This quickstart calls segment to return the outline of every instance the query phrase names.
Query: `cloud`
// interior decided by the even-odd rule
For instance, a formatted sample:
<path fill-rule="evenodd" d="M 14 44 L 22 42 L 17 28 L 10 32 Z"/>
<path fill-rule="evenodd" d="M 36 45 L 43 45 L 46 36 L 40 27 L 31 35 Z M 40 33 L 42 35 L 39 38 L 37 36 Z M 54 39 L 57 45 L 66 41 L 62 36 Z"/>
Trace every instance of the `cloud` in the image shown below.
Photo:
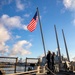
<path fill-rule="evenodd" d="M 5 43 L 9 40 L 10 40 L 11 37 L 10 34 L 6 28 L 2 26 L 4 25 L 0 24 L 0 54 L 2 54 L 2 55 L 7 52 L 8 52 L 9 45 L 8 47 Z"/>
<path fill-rule="evenodd" d="M 48 11 L 47 12 L 47 7 L 44 7 L 43 12 L 43 13 L 47 13 Z"/>
<path fill-rule="evenodd" d="M 21 17 L 17 16 L 11 17 L 5 14 L 1 16 L 3 17 L 0 18 L 1 21 L 0 22 L 4 25 L 11 27 L 21 27 L 21 21 L 22 21 Z"/>
<path fill-rule="evenodd" d="M 23 41 L 19 41 L 15 44 L 14 44 L 12 49 L 10 53 L 10 56 L 16 56 L 21 55 L 21 56 L 29 54 L 31 54 L 31 53 L 28 49 L 33 45 L 31 43 L 25 40 L 21 40 Z"/>
<path fill-rule="evenodd" d="M 30 15 L 31 14 L 25 14 L 24 16 L 28 18 Z"/>
<path fill-rule="evenodd" d="M 1 8 L 5 5 L 9 4 L 14 0 L 0 0 L 0 8 Z"/>
<path fill-rule="evenodd" d="M 26 27 L 23 23 L 22 25 L 23 19 L 19 16 L 15 16 L 11 17 L 6 14 L 2 15 L 0 19 L 0 23 L 3 24 L 3 25 L 8 27 L 9 28 L 18 28 L 26 30 L 28 30 L 24 27 Z"/>
<path fill-rule="evenodd" d="M 56 51 L 58 51 L 58 48 L 56 48 Z M 61 51 L 61 48 L 60 49 Z"/>
<path fill-rule="evenodd" d="M 24 30 L 28 30 L 24 27 L 27 27 L 23 24 L 22 23 L 23 19 L 21 17 L 17 16 L 15 16 L 11 17 L 5 14 L 1 16 L 0 19 L 0 55 L 4 55 L 17 56 L 20 54 L 21 55 L 31 54 L 31 51 L 30 53 L 29 48 L 33 45 L 31 43 L 25 40 L 20 41 L 16 42 L 17 43 L 12 45 L 14 46 L 10 48 L 7 44 L 6 46 L 6 43 L 8 40 L 9 42 L 12 37 L 11 32 L 10 33 L 8 28 L 20 28 Z M 15 36 L 17 39 L 20 38 L 22 37 L 18 35 Z M 9 51 L 9 49 L 10 49 L 10 50 Z"/>
<path fill-rule="evenodd" d="M 0 42 L 5 42 L 10 39 L 10 34 L 7 29 L 2 26 L 2 24 L 0 24 Z"/>
<path fill-rule="evenodd" d="M 22 27 L 24 30 L 28 30 L 26 25 L 23 25 Z"/>
<path fill-rule="evenodd" d="M 75 11 L 75 0 L 63 0 L 63 3 L 66 9 L 69 9 L 71 11 Z"/>
<path fill-rule="evenodd" d="M 5 45 L 5 43 L 3 42 L 1 43 L 0 44 L 0 54 L 2 55 L 6 55 L 4 54 L 10 52 L 8 51 L 9 47 L 10 46 Z"/>
<path fill-rule="evenodd" d="M 38 57 L 41 58 L 45 56 L 45 54 L 42 54 Z"/>
<path fill-rule="evenodd" d="M 24 10 L 25 6 L 23 3 L 25 3 L 21 1 L 23 0 L 1 0 L 0 3 L 0 7 L 1 9 L 4 5 L 8 5 L 13 2 L 16 3 L 16 6 L 18 10 Z"/>
<path fill-rule="evenodd" d="M 75 19 L 72 21 L 73 25 L 75 25 Z"/>
<path fill-rule="evenodd" d="M 71 12 L 71 13 L 73 16 L 72 17 L 73 19 L 71 23 L 74 25 L 75 25 L 75 0 L 63 0 L 63 4 L 66 10 L 72 11 Z"/>
<path fill-rule="evenodd" d="M 17 35 L 16 34 L 16 39 L 22 38 L 20 37 L 22 36 Z"/>
<path fill-rule="evenodd" d="M 75 57 L 73 57 L 72 60 L 75 61 Z"/>
<path fill-rule="evenodd" d="M 24 10 L 25 7 L 23 3 L 21 3 L 21 0 L 16 0 L 16 6 L 18 10 Z"/>

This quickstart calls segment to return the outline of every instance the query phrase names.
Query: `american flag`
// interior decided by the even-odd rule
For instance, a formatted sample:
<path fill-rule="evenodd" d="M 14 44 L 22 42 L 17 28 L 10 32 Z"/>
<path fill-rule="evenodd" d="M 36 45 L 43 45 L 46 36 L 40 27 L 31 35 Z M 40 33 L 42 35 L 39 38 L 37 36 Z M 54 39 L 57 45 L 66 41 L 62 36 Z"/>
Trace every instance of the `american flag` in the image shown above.
<path fill-rule="evenodd" d="M 37 11 L 34 16 L 27 27 L 27 29 L 31 32 L 35 30 L 36 28 L 37 23 L 38 19 Z"/>

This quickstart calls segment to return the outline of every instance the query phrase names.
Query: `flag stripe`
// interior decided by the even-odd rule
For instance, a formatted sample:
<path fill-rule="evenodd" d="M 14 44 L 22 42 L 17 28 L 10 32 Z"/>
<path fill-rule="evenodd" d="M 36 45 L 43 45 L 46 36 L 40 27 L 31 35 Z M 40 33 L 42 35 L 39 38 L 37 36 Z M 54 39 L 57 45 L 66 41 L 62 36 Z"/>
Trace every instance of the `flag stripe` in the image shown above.
<path fill-rule="evenodd" d="M 29 31 L 30 29 L 31 33 L 36 27 L 36 21 L 33 19 L 27 27 Z"/>
<path fill-rule="evenodd" d="M 27 29 L 31 32 L 35 30 L 36 29 L 37 19 L 38 21 L 37 13 L 36 11 L 36 13 L 32 19 L 27 27 Z"/>

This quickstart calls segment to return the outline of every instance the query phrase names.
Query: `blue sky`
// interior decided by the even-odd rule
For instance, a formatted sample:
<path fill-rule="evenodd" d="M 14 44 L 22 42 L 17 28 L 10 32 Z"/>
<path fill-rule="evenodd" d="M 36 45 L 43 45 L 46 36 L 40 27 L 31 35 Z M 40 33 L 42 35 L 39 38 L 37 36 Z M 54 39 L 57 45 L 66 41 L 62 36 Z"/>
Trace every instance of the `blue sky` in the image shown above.
<path fill-rule="evenodd" d="M 58 36 L 60 46 L 61 50 L 61 55 L 62 53 L 65 57 L 66 55 L 66 53 L 63 38 L 61 29 L 62 30 L 63 28 L 65 36 L 69 52 L 70 57 L 71 61 L 75 56 L 75 38 L 75 0 L 0 0 L 0 56 L 13 56 L 21 58 L 23 58 L 23 59 L 27 57 L 34 57 L 43 56 L 44 53 L 43 48 L 41 36 L 40 32 L 39 23 L 38 21 L 37 26 L 37 27 L 34 32 L 29 32 L 26 27 L 28 27 L 27 26 L 34 15 L 38 6 L 39 10 L 41 20 L 42 26 L 42 27 L 44 38 L 46 50 L 46 53 L 49 49 L 52 52 L 56 52 L 57 46 L 55 33 L 54 28 L 54 24 L 56 25 Z"/>

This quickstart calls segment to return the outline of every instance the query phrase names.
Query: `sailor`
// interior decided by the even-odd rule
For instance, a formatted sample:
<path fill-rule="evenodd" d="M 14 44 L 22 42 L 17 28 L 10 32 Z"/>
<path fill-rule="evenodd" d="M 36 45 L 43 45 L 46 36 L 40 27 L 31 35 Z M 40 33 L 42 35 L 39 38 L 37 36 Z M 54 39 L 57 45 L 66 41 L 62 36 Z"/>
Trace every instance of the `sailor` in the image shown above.
<path fill-rule="evenodd" d="M 53 51 L 52 55 L 51 60 L 52 58 L 52 70 L 54 73 L 54 59 L 55 53 Z"/>
<path fill-rule="evenodd" d="M 47 65 L 50 70 L 51 68 L 51 53 L 52 52 L 48 51 L 46 59 L 47 59 Z"/>

